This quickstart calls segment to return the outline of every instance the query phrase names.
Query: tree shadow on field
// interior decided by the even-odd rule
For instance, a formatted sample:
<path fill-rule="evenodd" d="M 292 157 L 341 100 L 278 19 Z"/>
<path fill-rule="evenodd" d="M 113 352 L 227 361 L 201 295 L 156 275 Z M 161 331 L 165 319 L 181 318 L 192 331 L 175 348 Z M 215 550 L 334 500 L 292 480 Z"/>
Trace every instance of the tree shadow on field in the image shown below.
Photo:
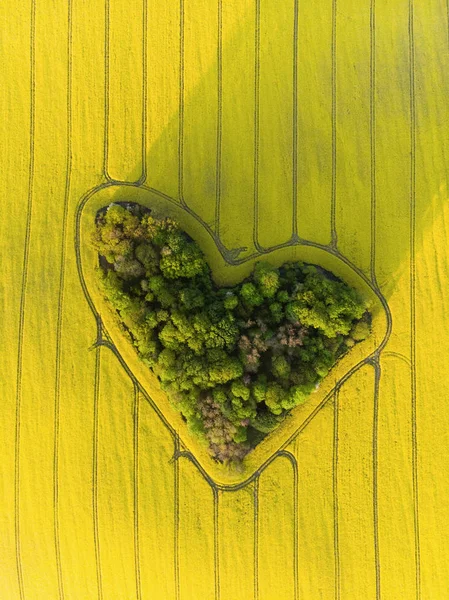
<path fill-rule="evenodd" d="M 195 56 L 186 57 L 186 47 L 177 64 L 166 67 L 177 71 L 177 87 L 164 88 L 167 104 L 177 106 L 159 136 L 151 142 L 146 154 L 146 185 L 168 196 L 188 212 L 197 216 L 203 224 L 205 239 L 212 235 L 229 262 L 259 253 L 254 241 L 257 217 L 254 197 L 255 129 L 255 75 L 263 68 L 273 69 L 269 44 L 259 44 L 260 59 L 256 65 L 257 19 L 253 5 L 243 18 L 238 19 L 222 41 L 207 57 L 198 58 L 202 45 Z M 375 263 L 375 274 L 384 296 L 389 297 L 400 278 L 410 271 L 410 262 L 420 250 L 423 235 L 447 201 L 447 168 L 436 172 L 435 165 L 446 165 L 444 144 L 447 109 L 443 116 L 433 89 L 428 89 L 420 82 L 414 108 L 414 124 L 410 106 L 399 107 L 403 130 L 411 137 L 403 146 L 402 164 L 410 154 L 409 175 L 403 177 L 402 204 L 392 201 L 390 211 L 383 202 L 377 204 L 375 238 L 378 257 L 388 255 L 388 261 Z M 320 139 L 320 124 L 311 118 L 309 104 L 298 101 L 297 126 L 303 131 L 313 129 L 315 138 Z M 423 151 L 419 132 L 425 132 L 425 121 L 438 123 L 441 137 L 435 136 Z M 272 125 L 292 122 L 291 107 L 277 104 Z M 283 35 L 294 52 L 293 28 L 289 27 L 287 36 L 281 25 L 288 26 L 294 15 L 294 11 L 278 24 L 279 35 Z M 427 64 L 416 59 L 416 77 L 425 80 L 424 74 Z M 219 97 L 220 83 L 227 68 L 232 70 L 232 81 L 225 77 L 226 86 Z M 210 27 L 204 26 L 204 36 L 218 31 L 216 15 Z M 184 42 L 199 40 L 191 31 L 187 36 L 187 18 L 184 23 Z M 151 103 L 147 103 L 149 131 L 158 114 L 151 114 Z M 140 163 L 127 180 L 135 181 L 144 168 Z M 442 67 L 438 80 L 443 90 L 448 87 Z M 375 177 L 378 190 L 383 182 L 383 172 L 376 171 Z M 343 144 L 338 146 L 338 161 L 345 161 Z M 329 66 L 317 66 L 318 73 L 329 72 L 331 57 L 329 52 Z M 237 70 L 231 62 L 237 60 L 249 62 Z M 281 197 L 279 211 L 291 210 Z M 384 121 L 377 124 L 377 129 L 387 129 L 389 124 Z M 393 196 L 396 192 L 391 180 L 386 185 Z M 378 144 L 377 151 L 388 155 L 388 149 Z M 317 148 L 320 162 L 324 161 L 322 148 Z M 282 81 L 273 81 L 273 88 L 282 87 Z M 118 201 L 124 189 L 118 187 L 116 197 Z M 192 67 L 193 63 L 203 70 L 201 75 Z M 226 123 L 221 109 L 226 103 Z M 300 152 L 300 161 L 307 161 L 307 156 Z M 378 89 L 378 101 L 382 102 L 382 90 Z M 229 198 L 230 190 L 235 191 L 235 199 Z M 182 76 L 179 68 L 183 62 L 185 67 Z M 327 161 L 332 163 L 332 155 L 328 152 Z M 359 202 L 370 202 L 369 198 L 361 198 Z M 331 218 L 326 213 L 323 223 Z M 230 132 L 231 117 L 234 131 Z M 159 93 L 149 89 L 147 94 Z M 219 168 L 225 164 L 226 173 Z"/>
<path fill-rule="evenodd" d="M 178 109 L 172 113 L 160 135 L 150 143 L 146 156 L 146 181 L 124 187 L 120 181 L 111 182 L 116 187 L 115 200 L 132 197 L 132 188 L 145 186 L 158 191 L 164 204 L 164 194 L 168 213 L 173 203 L 200 221 L 201 233 L 198 242 L 203 246 L 214 242 L 230 265 L 234 262 L 261 255 L 254 240 L 257 211 L 254 200 L 255 126 L 254 115 L 255 97 L 255 76 L 259 68 L 272 60 L 268 46 L 260 47 L 260 65 L 255 64 L 256 20 L 253 12 L 238 22 L 222 44 L 222 63 L 217 51 L 211 54 L 209 63 L 200 76 L 187 70 L 179 77 L 178 86 L 169 91 L 178 99 Z M 396 107 L 400 112 L 400 125 L 408 137 L 400 147 L 402 164 L 406 165 L 407 174 L 394 182 L 394 169 L 386 178 L 380 169 L 375 172 L 376 190 L 379 196 L 377 204 L 371 204 L 375 220 L 372 224 L 372 249 L 375 253 L 372 262 L 371 283 L 388 302 L 405 280 L 413 291 L 416 286 L 415 262 L 428 235 L 432 235 L 432 225 L 448 204 L 448 177 L 445 145 L 448 110 L 439 106 L 436 98 L 423 107 L 434 91 L 423 84 L 426 65 L 416 62 L 416 76 L 421 82 L 413 106 Z M 219 93 L 220 80 L 232 57 L 246 56 L 251 64 L 247 68 L 233 69 L 232 92 L 225 91 L 228 113 L 235 114 L 234 144 L 225 143 L 218 116 L 224 100 Z M 298 102 L 297 122 L 303 130 L 320 126 L 309 117 L 310 106 Z M 276 107 L 281 116 L 273 116 L 273 123 L 291 121 L 291 107 L 280 104 Z M 225 196 L 230 189 L 242 195 L 224 205 L 217 198 L 217 188 Z M 377 123 L 376 130 L 386 145 L 389 119 Z M 388 146 L 374 143 L 378 156 L 388 157 Z M 437 130 L 426 140 L 426 123 L 437 122 Z M 127 181 L 132 183 L 144 169 L 140 163 Z M 345 145 L 338 147 L 339 161 L 345 161 Z M 447 89 L 442 68 L 439 78 L 443 89 Z M 220 164 L 227 164 L 226 177 L 220 175 Z M 397 186 L 401 186 L 400 202 L 395 195 Z M 294 226 L 292 226 L 292 246 L 300 242 L 294 239 Z M 372 203 L 372 198 L 359 198 L 360 202 Z M 149 114 L 149 127 L 157 117 Z M 377 101 L 382 102 L 382 92 L 378 89 Z M 273 81 L 273 87 L 283 86 L 281 81 Z M 307 161 L 307 157 L 300 153 L 300 160 Z M 330 164 L 333 158 L 330 152 L 327 159 Z M 322 217 L 327 222 L 331 216 L 327 214 Z M 221 152 L 216 151 L 221 141 Z M 336 250 L 329 245 L 328 252 Z M 386 197 L 391 194 L 391 203 Z M 150 89 L 149 94 L 158 93 Z M 249 157 L 242 156 L 249 151 Z"/>
<path fill-rule="evenodd" d="M 282 174 L 283 186 L 292 189 L 294 184 L 292 151 L 293 139 L 293 104 L 294 2 L 290 0 L 288 10 L 281 11 L 278 24 L 270 24 L 270 41 L 277 34 L 286 39 L 284 52 L 290 56 L 286 83 L 276 78 L 267 90 L 266 74 L 279 71 L 274 63 L 266 27 L 264 38 L 257 40 L 257 17 L 254 3 L 249 3 L 244 18 L 234 19 L 232 30 L 228 24 L 226 36 L 207 57 L 183 53 L 184 71 L 181 75 L 180 64 L 167 65 L 167 70 L 176 69 L 179 75 L 176 87 L 170 88 L 170 97 L 166 96 L 167 104 L 173 106 L 175 97 L 178 105 L 158 137 L 150 142 L 146 157 L 146 185 L 174 199 L 187 211 L 195 214 L 214 237 L 226 259 L 245 259 L 260 252 L 257 234 L 257 226 L 270 230 L 275 245 L 295 244 L 296 217 L 290 198 L 278 194 L 274 208 L 288 233 L 288 241 L 267 223 L 257 213 L 261 211 L 270 212 L 269 197 L 255 199 L 255 165 L 259 144 L 256 139 L 257 118 L 256 103 L 256 76 L 265 73 L 265 88 L 260 90 L 266 101 L 265 118 L 269 110 L 273 112 L 272 123 L 259 128 L 259 137 L 267 153 L 267 143 L 261 138 L 276 139 L 279 125 L 282 149 L 272 148 L 285 168 Z M 297 129 L 313 130 L 315 139 L 324 138 L 327 125 L 307 117 L 307 107 L 302 108 L 298 101 Z M 263 176 L 271 189 L 277 186 L 277 175 L 264 168 Z M 127 180 L 135 182 L 144 170 L 139 164 Z M 216 19 L 210 27 L 204 26 L 205 37 L 218 30 Z M 150 113 L 148 117 L 150 136 L 152 120 L 160 115 Z M 330 63 L 320 67 L 330 76 Z M 328 214 L 322 216 L 327 228 L 330 218 Z M 192 64 L 204 70 L 199 76 Z M 288 96 L 287 106 L 280 102 Z M 184 38 L 187 47 L 188 37 L 185 33 Z M 322 147 L 316 151 L 321 157 Z M 123 190 L 118 189 L 117 200 Z M 189 39 L 195 39 L 191 31 Z M 184 26 L 187 32 L 187 18 Z"/>

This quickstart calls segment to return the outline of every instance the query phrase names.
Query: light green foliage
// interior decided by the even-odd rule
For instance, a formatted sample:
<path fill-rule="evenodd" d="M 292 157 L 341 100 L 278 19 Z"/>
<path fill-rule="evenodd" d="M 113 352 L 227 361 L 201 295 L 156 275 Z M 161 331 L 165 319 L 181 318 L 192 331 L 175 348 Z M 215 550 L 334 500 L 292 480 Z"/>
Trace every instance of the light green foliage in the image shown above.
<path fill-rule="evenodd" d="M 266 395 L 267 391 L 267 379 L 265 375 L 260 375 L 254 383 L 252 389 L 253 395 L 257 403 L 261 403 L 265 402 Z"/>
<path fill-rule="evenodd" d="M 264 262 L 258 262 L 255 267 L 253 276 L 255 281 L 262 296 L 266 298 L 273 298 L 275 295 L 279 287 L 279 274 L 277 269 L 268 263 Z"/>
<path fill-rule="evenodd" d="M 263 302 L 263 298 L 261 294 L 257 288 L 253 283 L 247 282 L 249 283 L 244 283 L 241 287 L 240 291 L 240 295 L 244 302 L 246 306 L 253 307 L 260 306 Z"/>
<path fill-rule="evenodd" d="M 235 423 L 240 423 L 255 416 L 256 412 L 256 403 L 251 399 L 245 400 L 240 397 L 234 396 L 231 392 L 231 398 L 232 412 L 228 415 L 231 421 Z"/>
<path fill-rule="evenodd" d="M 364 339 L 369 333 L 368 320 L 363 318 L 365 307 L 354 291 L 342 282 L 313 267 L 290 262 L 278 269 L 266 262 L 258 262 L 250 279 L 232 288 L 217 288 L 212 281 L 209 268 L 199 247 L 170 219 L 157 219 L 137 205 L 113 204 L 99 215 L 93 245 L 102 257 L 98 271 L 99 282 L 104 295 L 119 314 L 141 358 L 157 375 L 173 406 L 183 414 L 191 432 L 204 440 L 213 456 L 222 461 L 241 459 L 250 448 L 250 440 L 260 440 L 260 435 L 273 430 L 289 410 L 305 402 L 315 385 L 322 379 L 349 344 Z"/>
<path fill-rule="evenodd" d="M 205 260 L 199 248 L 195 245 L 186 241 L 184 246 L 180 246 L 178 251 L 168 246 L 164 246 L 161 250 L 161 258 L 159 263 L 159 267 L 164 277 L 168 279 L 178 279 L 182 277 L 191 279 L 205 271 L 207 267 Z"/>
<path fill-rule="evenodd" d="M 362 341 L 368 337 L 370 333 L 369 325 L 366 320 L 362 320 L 353 326 L 350 332 L 350 337 L 355 341 Z"/>
<path fill-rule="evenodd" d="M 282 403 L 286 396 L 286 392 L 280 384 L 274 383 L 268 383 L 267 390 L 265 399 L 265 403 L 268 408 L 273 414 L 278 415 L 282 413 L 283 408 Z"/>
<path fill-rule="evenodd" d="M 215 384 L 224 384 L 240 377 L 243 375 L 243 367 L 238 358 L 226 355 L 223 351 L 223 355 L 218 359 L 209 361 L 209 377 L 211 382 Z"/>
<path fill-rule="evenodd" d="M 248 401 L 250 397 L 250 389 L 246 386 L 244 385 L 243 381 L 239 380 L 237 380 L 232 383 L 231 388 L 232 394 L 237 397 L 240 398 L 245 401 Z"/>
<path fill-rule="evenodd" d="M 116 204 L 111 204 L 102 218 L 102 226 L 97 228 L 93 237 L 93 243 L 100 255 L 105 256 L 108 261 L 113 263 L 118 256 L 126 257 L 132 252 L 132 241 L 135 236 L 139 223 L 139 218 L 121 206 Z"/>
<path fill-rule="evenodd" d="M 293 386 L 289 391 L 288 397 L 284 400 L 283 405 L 284 409 L 288 410 L 289 409 L 302 404 L 305 402 L 310 392 L 306 386 Z"/>
<path fill-rule="evenodd" d="M 238 306 L 238 299 L 234 294 L 230 293 L 230 294 L 226 295 L 223 303 L 225 308 L 232 311 L 234 309 Z"/>

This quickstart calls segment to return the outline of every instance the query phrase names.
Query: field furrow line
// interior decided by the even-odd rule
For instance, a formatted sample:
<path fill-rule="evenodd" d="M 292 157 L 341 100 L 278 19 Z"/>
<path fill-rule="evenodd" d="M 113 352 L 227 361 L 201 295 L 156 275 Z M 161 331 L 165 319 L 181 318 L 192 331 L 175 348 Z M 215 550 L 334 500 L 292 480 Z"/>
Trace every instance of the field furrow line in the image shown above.
<path fill-rule="evenodd" d="M 292 210 L 293 225 L 292 230 L 292 240 L 297 242 L 298 234 L 298 54 L 299 48 L 298 33 L 299 11 L 299 0 L 294 0 L 293 36 L 293 117 L 292 130 L 293 140 L 292 159 L 293 163 L 292 172 L 292 183 L 293 187 L 292 194 L 293 205 Z"/>
<path fill-rule="evenodd" d="M 99 600 L 103 600 L 103 587 L 101 567 L 101 561 L 98 512 L 98 437 L 99 429 L 98 408 L 100 385 L 101 346 L 99 344 L 95 350 L 95 365 L 94 396 L 93 435 L 92 460 L 92 506 L 93 528 L 95 551 L 97 586 L 98 596 Z"/>
<path fill-rule="evenodd" d="M 378 495 L 378 442 L 379 420 L 379 388 L 381 376 L 381 369 L 378 356 L 373 363 L 375 373 L 374 386 L 373 411 L 373 433 L 372 437 L 373 467 L 373 519 L 374 541 L 374 549 L 376 581 L 376 600 L 380 600 L 381 596 L 381 572 L 380 561 L 379 538 L 379 518 Z"/>
<path fill-rule="evenodd" d="M 339 403 L 339 389 L 337 388 L 333 392 L 334 414 L 334 429 L 333 452 L 333 500 L 334 522 L 334 553 L 335 575 L 335 600 L 340 600 L 340 567 L 339 544 L 339 517 L 338 513 L 339 509 L 338 498 L 338 479 L 337 475 L 338 459 L 338 443 L 339 425 L 338 421 Z"/>
<path fill-rule="evenodd" d="M 259 600 L 259 568 L 258 564 L 259 560 L 259 514 L 258 510 L 259 506 L 259 474 L 254 478 L 253 491 L 254 513 L 254 547 L 253 551 L 254 567 L 254 600 Z"/>
<path fill-rule="evenodd" d="M 174 450 L 173 459 L 174 481 L 174 575 L 176 600 L 180 600 L 180 576 L 179 553 L 179 524 L 180 520 L 179 515 L 179 462 L 180 444 L 177 432 L 174 433 Z"/>
<path fill-rule="evenodd" d="M 414 28 L 414 0 L 409 0 L 409 45 L 410 77 L 410 137 L 411 141 L 410 156 L 410 310 L 410 347 L 411 369 L 411 407 L 412 429 L 412 470 L 415 552 L 416 586 L 416 596 L 417 600 L 421 599 L 420 552 L 419 509 L 418 468 L 417 414 L 416 405 L 416 266 L 415 262 L 416 248 L 416 111 L 415 88 L 415 51 Z"/>
<path fill-rule="evenodd" d="M 135 567 L 136 589 L 136 596 L 137 600 L 141 600 L 142 596 L 141 581 L 139 524 L 139 480 L 138 476 L 139 470 L 139 423 L 140 395 L 138 385 L 136 381 L 132 379 L 134 390 L 133 425 L 133 499 L 134 505 L 133 510 L 134 524 L 134 555 Z"/>
<path fill-rule="evenodd" d="M 287 450 L 278 451 L 277 456 L 282 456 L 289 460 L 292 467 L 293 479 L 293 532 L 294 530 L 293 539 L 293 570 L 294 592 L 294 600 L 299 600 L 299 580 L 298 563 L 299 559 L 298 540 L 299 532 L 298 523 L 299 525 L 298 510 L 299 495 L 298 484 L 298 464 L 296 456 Z"/>
<path fill-rule="evenodd" d="M 61 255 L 58 301 L 58 308 L 56 334 L 55 392 L 54 407 L 54 450 L 53 473 L 53 486 L 55 550 L 58 580 L 59 595 L 62 600 L 64 596 L 64 590 L 61 560 L 59 522 L 59 443 L 61 380 L 61 357 L 65 284 L 66 255 L 67 237 L 68 207 L 70 194 L 72 163 L 72 42 L 72 0 L 68 0 L 68 11 L 67 15 L 68 23 L 67 56 L 67 144 L 66 180 L 62 225 Z"/>
<path fill-rule="evenodd" d="M 371 162 L 370 166 L 371 186 L 371 242 L 370 275 L 373 285 L 378 289 L 376 278 L 376 0 L 370 0 L 370 7 L 370 152 Z M 376 579 L 376 600 L 381 600 L 381 575 L 379 541 L 379 519 L 378 496 L 378 441 L 379 419 L 379 390 L 381 374 L 380 359 L 380 352 L 374 359 L 373 364 L 375 375 L 373 411 L 374 409 L 373 422 L 373 514 L 374 548 Z"/>
<path fill-rule="evenodd" d="M 370 168 L 371 174 L 371 256 L 370 273 L 372 282 L 377 288 L 376 277 L 376 183 L 376 0 L 371 0 L 370 9 L 370 140 L 371 162 Z"/>
<path fill-rule="evenodd" d="M 223 47 L 223 9 L 222 0 L 217 0 L 218 12 L 217 18 L 218 28 L 217 37 L 218 35 L 217 54 L 217 115 L 216 152 L 216 195 L 215 218 L 214 228 L 215 234 L 219 239 L 220 235 L 220 212 L 221 190 L 222 147 L 223 127 Z"/>
<path fill-rule="evenodd" d="M 184 68 L 185 70 L 185 51 L 184 30 L 185 26 L 184 19 L 184 0 L 179 0 L 179 10 L 180 14 L 179 27 L 180 48 L 179 61 L 179 117 L 178 132 L 178 199 L 181 205 L 185 206 L 184 195 L 184 129 L 185 85 Z"/>
<path fill-rule="evenodd" d="M 143 4 L 143 26 L 142 41 L 143 45 L 142 54 L 142 70 L 143 74 L 142 81 L 142 174 L 138 183 L 143 184 L 147 179 L 147 134 L 148 112 L 147 103 L 148 105 L 148 0 L 142 0 Z"/>
<path fill-rule="evenodd" d="M 16 381 L 16 417 L 15 440 L 15 516 L 15 537 L 17 574 L 21 600 L 25 599 L 21 556 L 20 523 L 20 440 L 22 385 L 23 351 L 24 326 L 29 254 L 33 201 L 35 145 L 35 77 L 36 65 L 35 56 L 36 42 L 35 37 L 36 7 L 35 0 L 31 1 L 30 38 L 30 156 L 28 178 L 28 193 L 25 237 L 19 315 L 18 350 Z"/>
<path fill-rule="evenodd" d="M 214 513 L 213 517 L 214 527 L 214 574 L 215 600 L 220 600 L 220 572 L 219 549 L 219 534 L 220 536 L 219 527 L 219 491 L 216 486 L 212 486 L 213 498 L 213 509 Z"/>
<path fill-rule="evenodd" d="M 255 63 L 254 86 L 254 182 L 253 186 L 254 190 L 254 209 L 253 238 L 254 246 L 258 252 L 262 252 L 259 242 L 259 157 L 260 129 L 259 109 L 260 93 L 260 0 L 256 0 L 255 21 Z"/>
<path fill-rule="evenodd" d="M 104 47 L 104 130 L 104 144 L 103 167 L 103 176 L 107 182 L 111 182 L 112 181 L 108 173 L 109 141 L 109 99 L 110 77 L 110 0 L 105 0 L 104 14 L 105 14 Z"/>
<path fill-rule="evenodd" d="M 331 199 L 331 247 L 336 249 L 338 239 L 336 225 L 337 177 L 337 136 L 336 132 L 337 110 L 337 50 L 337 0 L 332 0 L 332 43 L 331 41 L 332 69 L 331 85 L 332 93 L 332 176 Z"/>

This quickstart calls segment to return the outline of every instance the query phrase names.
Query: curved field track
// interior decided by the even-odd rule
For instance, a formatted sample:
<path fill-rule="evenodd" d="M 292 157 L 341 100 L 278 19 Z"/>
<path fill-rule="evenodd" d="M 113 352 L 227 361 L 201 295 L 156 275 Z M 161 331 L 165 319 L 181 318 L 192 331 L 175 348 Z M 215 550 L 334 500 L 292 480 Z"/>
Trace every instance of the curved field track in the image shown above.
<path fill-rule="evenodd" d="M 363 600 L 446 600 L 449 596 L 449 380 L 446 373 L 449 353 L 449 4 L 444 0 L 100 0 L 4 0 L 0 3 L 1 47 L 6 59 L 0 68 L 1 259 L 0 380 L 1 385 L 0 598 L 7 600 Z M 147 392 L 127 367 L 86 298 L 80 280 L 75 249 L 76 215 L 87 191 L 110 185 L 146 186 L 157 190 L 203 221 L 205 241 L 213 234 L 231 263 L 278 248 L 313 242 L 342 257 L 360 272 L 387 301 L 392 317 L 387 344 L 337 387 L 320 409 L 250 482 L 229 490 L 204 476 L 188 453 L 188 440 L 181 440 L 166 424 Z"/>

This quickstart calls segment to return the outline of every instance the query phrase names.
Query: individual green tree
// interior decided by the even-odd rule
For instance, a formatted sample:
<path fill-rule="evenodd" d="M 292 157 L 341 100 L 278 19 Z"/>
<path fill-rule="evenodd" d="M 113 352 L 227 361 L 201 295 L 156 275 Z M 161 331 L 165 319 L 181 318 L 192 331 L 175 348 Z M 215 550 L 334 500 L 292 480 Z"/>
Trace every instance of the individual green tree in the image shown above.
<path fill-rule="evenodd" d="M 225 308 L 230 311 L 234 310 L 238 305 L 238 297 L 231 292 L 228 292 L 225 296 L 224 301 L 223 303 Z"/>
<path fill-rule="evenodd" d="M 306 386 L 293 386 L 285 397 L 282 402 L 282 406 L 284 410 L 289 410 L 299 405 L 303 404 L 306 400 L 310 392 Z"/>
<path fill-rule="evenodd" d="M 210 368 L 209 373 L 210 381 L 214 384 L 223 384 L 243 376 L 243 367 L 241 362 L 236 357 L 228 356 L 225 353 L 221 359 L 210 363 Z"/>
<path fill-rule="evenodd" d="M 248 401 L 250 397 L 250 389 L 245 385 L 241 379 L 232 382 L 231 388 L 232 394 L 236 397 L 241 399 L 244 401 Z"/>
<path fill-rule="evenodd" d="M 361 321 L 357 322 L 353 325 L 349 335 L 355 342 L 359 342 L 365 340 L 369 336 L 370 332 L 370 328 L 368 323 L 365 319 Z"/>
<path fill-rule="evenodd" d="M 108 262 L 114 263 L 117 257 L 122 256 L 128 256 L 133 251 L 133 240 L 135 232 L 139 225 L 139 218 L 134 215 L 123 207 L 117 204 L 111 204 L 108 208 L 99 218 L 99 225 L 93 234 L 92 241 L 99 254 L 105 257 Z"/>
<path fill-rule="evenodd" d="M 205 258 L 200 249 L 194 242 L 185 240 L 182 247 L 177 252 L 168 246 L 164 246 L 161 250 L 161 258 L 159 267 L 163 275 L 168 279 L 186 278 L 190 279 L 202 274 L 208 270 L 207 264 Z"/>
<path fill-rule="evenodd" d="M 242 285 L 240 291 L 240 295 L 245 305 L 252 308 L 253 307 L 260 306 L 263 302 L 263 297 L 259 291 L 253 283 L 247 282 Z"/>
<path fill-rule="evenodd" d="M 253 276 L 255 282 L 257 283 L 258 289 L 263 297 L 270 299 L 274 297 L 280 285 L 279 278 L 279 274 L 278 270 L 270 264 L 262 261 L 257 263 L 254 269 Z"/>
<path fill-rule="evenodd" d="M 282 403 L 286 396 L 286 393 L 282 386 L 277 383 L 268 383 L 266 395 L 265 399 L 265 403 L 268 408 L 273 414 L 278 415 L 282 413 L 283 408 Z"/>
<path fill-rule="evenodd" d="M 291 367 L 285 356 L 281 356 L 277 356 L 273 357 L 272 362 L 272 372 L 276 379 L 283 380 L 283 381 L 288 380 L 291 372 Z"/>
<path fill-rule="evenodd" d="M 267 378 L 265 374 L 260 374 L 255 381 L 252 386 L 252 393 L 254 398 L 258 404 L 265 402 L 268 386 L 267 385 Z"/>

